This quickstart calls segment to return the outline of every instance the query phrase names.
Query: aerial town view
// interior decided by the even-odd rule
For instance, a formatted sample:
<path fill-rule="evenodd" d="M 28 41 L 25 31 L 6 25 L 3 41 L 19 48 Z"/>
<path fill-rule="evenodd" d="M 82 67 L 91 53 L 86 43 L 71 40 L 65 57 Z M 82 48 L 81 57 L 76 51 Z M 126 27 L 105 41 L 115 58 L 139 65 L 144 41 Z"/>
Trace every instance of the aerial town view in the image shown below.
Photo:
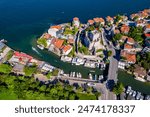
<path fill-rule="evenodd" d="M 0 25 L 2 29 L 0 27 L 0 99 L 3 100 L 150 100 L 150 10 L 147 2 L 147 6 L 131 9 L 126 14 L 123 10 L 122 13 L 116 11 L 112 13 L 108 11 L 105 15 L 100 14 L 100 11 L 92 11 L 97 14 L 89 14 L 89 16 L 84 19 L 82 15 L 84 14 L 85 10 L 78 9 L 79 11 L 73 14 L 74 11 L 69 11 L 71 15 L 66 16 L 65 9 L 69 9 L 70 7 L 64 9 L 61 14 L 55 13 L 56 16 L 52 17 L 53 20 L 58 20 L 54 23 L 49 23 L 51 22 L 43 19 L 48 13 L 41 15 L 47 11 L 43 10 L 36 13 L 36 7 L 33 7 L 33 11 L 29 13 L 29 19 L 23 24 L 19 24 L 21 19 L 23 22 L 26 13 L 20 17 L 19 21 L 12 21 L 15 25 L 11 24 L 6 28 L 4 33 L 2 32 L 5 22 L 11 20 L 0 16 Z M 21 16 L 21 14 L 15 8 L 25 12 L 25 8 L 30 10 L 30 6 L 15 3 L 20 7 L 15 7 L 13 12 Z M 0 2 L 0 6 L 5 5 L 9 8 L 14 7 L 14 5 L 7 6 L 4 2 Z M 45 9 L 48 10 L 48 0 L 45 0 Z M 37 15 L 42 22 L 37 22 L 36 21 Z M 25 4 L 34 4 L 35 0 L 30 0 L 33 1 Z M 4 16 L 11 15 L 8 10 Z M 30 18 L 35 21 L 31 26 Z M 63 16 L 68 18 L 69 20 L 61 19 Z M 32 35 L 31 33 L 36 35 L 27 37 L 26 34 Z M 41 9 L 43 8 L 40 4 L 36 5 Z M 87 0 L 87 6 L 92 4 Z M 40 23 L 43 22 L 47 22 L 46 27 L 44 24 Z M 97 1 L 94 5 L 100 3 L 96 0 Z M 54 13 L 50 13 L 49 16 L 53 15 Z M 84 13 L 79 15 L 80 11 Z M 140 1 L 137 5 L 140 5 L 141 0 Z M 0 10 L 4 10 L 2 6 Z M 54 17 L 61 17 L 57 19 Z M 39 28 L 43 28 L 43 30 L 38 29 Z M 125 4 L 129 4 L 126 1 Z M 29 24 L 29 27 L 25 26 Z M 10 35 L 10 37 L 4 35 Z M 11 29 L 8 28 L 10 25 Z"/>

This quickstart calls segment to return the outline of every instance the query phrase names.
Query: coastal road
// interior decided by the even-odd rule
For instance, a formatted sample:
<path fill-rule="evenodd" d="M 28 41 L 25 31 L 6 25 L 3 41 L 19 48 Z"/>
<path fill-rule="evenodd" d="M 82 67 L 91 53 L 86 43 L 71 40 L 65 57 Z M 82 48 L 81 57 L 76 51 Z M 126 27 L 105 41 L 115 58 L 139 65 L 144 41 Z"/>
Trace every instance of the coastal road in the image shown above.
<path fill-rule="evenodd" d="M 117 54 L 115 49 L 113 45 L 114 44 L 109 44 L 107 43 L 108 41 L 107 37 L 106 39 L 106 34 L 104 30 L 102 30 L 102 37 L 104 41 L 105 39 L 106 43 L 105 42 L 107 50 L 113 51 L 112 52 L 112 54 L 110 58 L 109 57 L 110 62 L 109 66 L 108 77 L 107 82 L 111 81 L 115 81 L 113 82 L 117 83 L 118 69 L 118 63 L 119 61 L 117 59 Z M 116 95 L 112 92 L 108 90 L 106 92 L 106 99 L 109 100 L 116 100 Z M 109 85 L 108 83 L 107 85 Z"/>

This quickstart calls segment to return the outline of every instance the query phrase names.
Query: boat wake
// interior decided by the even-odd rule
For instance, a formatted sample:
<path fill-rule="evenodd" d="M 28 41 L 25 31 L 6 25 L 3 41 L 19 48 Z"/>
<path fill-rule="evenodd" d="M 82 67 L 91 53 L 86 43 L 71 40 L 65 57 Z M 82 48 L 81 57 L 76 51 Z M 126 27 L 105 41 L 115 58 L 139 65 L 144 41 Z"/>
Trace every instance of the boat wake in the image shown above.
<path fill-rule="evenodd" d="M 38 55 L 42 56 L 40 52 L 38 52 L 38 50 L 36 48 L 32 47 L 32 50 L 36 52 Z"/>

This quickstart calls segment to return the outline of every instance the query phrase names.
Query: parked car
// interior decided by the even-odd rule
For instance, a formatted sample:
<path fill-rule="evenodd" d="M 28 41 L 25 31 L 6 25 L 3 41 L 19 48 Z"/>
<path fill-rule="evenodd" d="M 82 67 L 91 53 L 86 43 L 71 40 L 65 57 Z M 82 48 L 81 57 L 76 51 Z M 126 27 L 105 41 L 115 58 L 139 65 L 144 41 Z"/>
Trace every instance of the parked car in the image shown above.
<path fill-rule="evenodd" d="M 145 98 L 145 100 L 150 100 L 150 95 L 147 95 Z"/>
<path fill-rule="evenodd" d="M 142 95 L 141 94 L 140 100 L 144 100 L 144 96 Z"/>
<path fill-rule="evenodd" d="M 141 92 L 137 92 L 136 100 L 140 100 L 141 96 Z"/>
<path fill-rule="evenodd" d="M 91 83 L 87 83 L 88 86 L 96 86 L 96 84 L 89 82 Z"/>
<path fill-rule="evenodd" d="M 131 97 L 134 91 L 132 89 L 129 93 L 129 94 Z"/>
<path fill-rule="evenodd" d="M 126 92 L 126 94 L 129 94 L 132 89 L 130 86 L 128 86 Z"/>
<path fill-rule="evenodd" d="M 134 98 L 137 94 L 136 91 L 134 91 L 132 95 Z"/>

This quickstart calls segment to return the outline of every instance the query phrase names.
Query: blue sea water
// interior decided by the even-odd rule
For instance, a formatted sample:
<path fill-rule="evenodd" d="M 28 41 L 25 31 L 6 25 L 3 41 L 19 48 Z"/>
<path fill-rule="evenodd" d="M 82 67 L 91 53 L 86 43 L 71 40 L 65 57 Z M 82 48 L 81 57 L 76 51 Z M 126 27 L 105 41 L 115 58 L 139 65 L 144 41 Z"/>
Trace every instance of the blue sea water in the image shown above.
<path fill-rule="evenodd" d="M 82 22 L 87 22 L 87 20 L 96 17 L 105 17 L 108 15 L 113 16 L 119 14 L 130 14 L 150 7 L 150 0 L 0 0 L 0 38 L 4 38 L 8 40 L 8 45 L 12 47 L 14 49 L 25 52 L 39 59 L 44 60 L 55 66 L 59 67 L 63 69 L 67 72 L 69 72 L 69 70 L 76 71 L 82 71 L 84 76 L 85 72 L 90 70 L 82 67 L 76 67 L 66 63 L 61 62 L 58 57 L 51 53 L 45 52 L 47 51 L 43 51 L 37 50 L 43 55 L 41 56 L 40 56 L 35 52 L 32 49 L 32 45 L 34 48 L 36 44 L 35 42 L 37 37 L 39 36 L 48 29 L 50 25 L 58 24 L 71 21 L 73 17 L 77 16 L 78 17 L 79 17 Z"/>

